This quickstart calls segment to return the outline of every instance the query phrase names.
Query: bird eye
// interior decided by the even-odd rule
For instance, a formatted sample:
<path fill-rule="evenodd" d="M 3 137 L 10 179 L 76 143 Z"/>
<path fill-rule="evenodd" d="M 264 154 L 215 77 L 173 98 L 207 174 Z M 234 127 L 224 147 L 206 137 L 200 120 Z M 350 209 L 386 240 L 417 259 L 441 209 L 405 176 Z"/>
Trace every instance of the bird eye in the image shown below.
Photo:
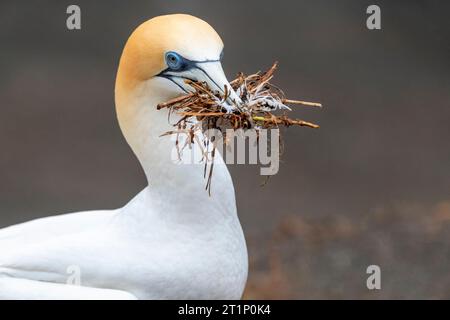
<path fill-rule="evenodd" d="M 171 70 L 178 71 L 182 69 L 183 65 L 183 58 L 178 54 L 174 52 L 167 52 L 165 56 L 166 62 L 168 66 Z"/>

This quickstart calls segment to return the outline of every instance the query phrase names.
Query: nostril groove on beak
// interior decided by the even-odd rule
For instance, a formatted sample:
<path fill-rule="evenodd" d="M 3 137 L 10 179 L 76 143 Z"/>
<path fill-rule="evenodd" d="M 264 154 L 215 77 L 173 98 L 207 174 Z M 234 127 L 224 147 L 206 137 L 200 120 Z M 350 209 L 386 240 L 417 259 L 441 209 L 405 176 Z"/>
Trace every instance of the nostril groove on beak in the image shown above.
<path fill-rule="evenodd" d="M 198 66 L 197 65 L 197 69 L 198 69 L 205 74 L 208 79 L 214 84 L 219 91 L 220 92 L 224 94 L 226 93 L 223 90 L 214 80 L 204 69 Z"/>

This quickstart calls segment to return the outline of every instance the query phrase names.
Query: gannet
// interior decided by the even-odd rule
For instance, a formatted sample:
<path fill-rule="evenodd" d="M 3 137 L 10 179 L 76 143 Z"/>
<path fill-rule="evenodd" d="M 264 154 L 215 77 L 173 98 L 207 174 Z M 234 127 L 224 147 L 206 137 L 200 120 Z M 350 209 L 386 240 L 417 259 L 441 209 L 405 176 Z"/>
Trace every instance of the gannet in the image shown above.
<path fill-rule="evenodd" d="M 160 135 L 173 128 L 168 119 L 168 111 L 156 109 L 157 104 L 178 96 L 190 90 L 184 79 L 206 82 L 212 88 L 222 90 L 231 88 L 225 76 L 220 62 L 224 44 L 214 29 L 201 19 L 186 14 L 175 14 L 156 17 L 145 22 L 135 29 L 127 41 L 120 59 L 115 86 L 115 100 L 117 117 L 124 136 L 142 166 L 149 185 L 123 207 L 115 210 L 87 211 L 44 218 L 0 229 L 0 299 L 241 299 L 247 278 L 248 260 L 245 240 L 237 213 L 233 183 L 223 159 L 218 155 L 214 170 L 214 183 L 211 197 L 204 189 L 203 164 L 181 165 L 173 161 L 171 154 L 174 144 L 173 138 Z M 79 270 L 79 285 L 67 284 L 74 267 Z M 231 92 L 230 97 L 237 99 L 236 92 Z"/>

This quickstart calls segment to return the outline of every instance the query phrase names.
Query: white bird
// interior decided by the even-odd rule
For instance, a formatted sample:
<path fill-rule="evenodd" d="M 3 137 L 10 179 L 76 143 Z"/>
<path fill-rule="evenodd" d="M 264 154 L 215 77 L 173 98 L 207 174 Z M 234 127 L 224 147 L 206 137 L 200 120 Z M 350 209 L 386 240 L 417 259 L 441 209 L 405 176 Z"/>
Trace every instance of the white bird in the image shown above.
<path fill-rule="evenodd" d="M 178 14 L 155 17 L 140 25 L 129 37 L 121 57 L 116 80 L 115 93 L 116 110 L 122 132 L 144 169 L 149 185 L 123 207 L 115 210 L 89 211 L 44 218 L 0 230 L 0 299 L 241 299 L 247 278 L 248 264 L 246 244 L 237 214 L 233 182 L 221 156 L 215 165 L 213 191 L 211 197 L 204 189 L 203 164 L 177 165 L 171 158 L 174 141 L 169 136 L 159 136 L 172 128 L 168 121 L 168 111 L 156 109 L 157 104 L 166 101 L 190 90 L 184 78 L 207 82 L 210 87 L 222 90 L 229 85 L 220 62 L 223 45 L 221 38 L 209 24 L 193 16 Z M 80 285 L 67 284 L 72 274 L 69 270 L 78 270 Z M 231 98 L 239 99 L 233 92 Z"/>

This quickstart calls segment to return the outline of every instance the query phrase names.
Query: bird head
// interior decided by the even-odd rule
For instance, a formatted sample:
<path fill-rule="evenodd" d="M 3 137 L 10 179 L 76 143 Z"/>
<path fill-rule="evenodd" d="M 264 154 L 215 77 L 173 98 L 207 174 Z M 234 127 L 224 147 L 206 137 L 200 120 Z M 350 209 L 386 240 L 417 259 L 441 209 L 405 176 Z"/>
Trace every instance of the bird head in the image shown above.
<path fill-rule="evenodd" d="M 157 163 L 162 163 L 159 171 L 168 170 L 167 162 L 170 155 L 168 149 L 173 148 L 174 143 L 168 136 L 160 137 L 164 133 L 174 128 L 168 123 L 168 109 L 157 110 L 158 104 L 186 93 L 194 89 L 184 81 L 187 79 L 206 83 L 213 90 L 228 93 L 227 105 L 232 107 L 236 103 L 240 102 L 238 95 L 233 91 L 222 69 L 221 60 L 223 53 L 223 42 L 215 30 L 206 22 L 193 16 L 182 14 L 176 14 L 156 17 L 149 20 L 138 26 L 129 38 L 125 46 L 121 57 L 117 75 L 115 91 L 116 109 L 120 126 L 125 137 L 147 172 L 146 167 L 152 167 L 153 172 L 157 171 Z M 176 122 L 175 115 L 171 115 L 172 123 Z"/>
<path fill-rule="evenodd" d="M 226 86 L 229 94 L 228 102 L 231 106 L 241 100 L 232 89 L 224 74 L 221 64 L 221 59 L 223 55 L 223 42 L 215 30 L 206 22 L 193 16 L 182 14 L 174 14 L 153 18 L 140 25 L 129 38 L 123 52 L 120 63 L 117 81 L 121 91 L 134 90 L 138 86 L 147 83 L 153 84 L 155 93 L 164 98 L 171 98 L 193 90 L 191 86 L 187 84 L 186 80 L 204 82 L 213 90 L 224 94 Z"/>

